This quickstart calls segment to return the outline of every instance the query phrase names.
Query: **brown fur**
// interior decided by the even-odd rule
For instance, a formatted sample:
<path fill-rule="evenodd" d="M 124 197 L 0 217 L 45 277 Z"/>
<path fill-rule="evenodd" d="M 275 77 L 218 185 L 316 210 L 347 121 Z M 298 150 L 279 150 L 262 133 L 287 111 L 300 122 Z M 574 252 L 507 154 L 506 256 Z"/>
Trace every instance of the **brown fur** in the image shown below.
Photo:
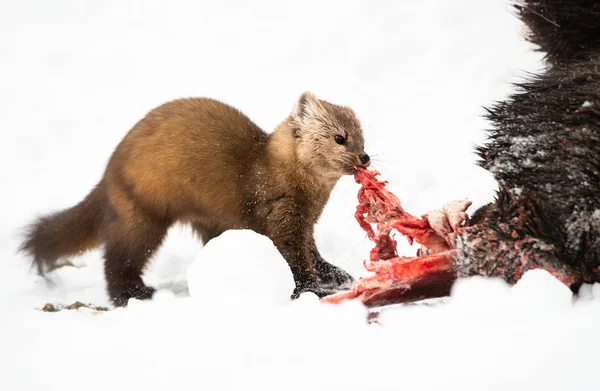
<path fill-rule="evenodd" d="M 360 123 L 351 109 L 319 100 L 309 91 L 299 97 L 292 113 L 269 136 L 238 110 L 212 99 L 196 98 L 172 101 L 153 110 L 129 132 L 113 153 L 102 180 L 86 199 L 73 208 L 40 219 L 34 223 L 22 248 L 31 254 L 40 271 L 52 267 L 62 257 L 72 256 L 104 243 L 105 272 L 110 298 L 118 305 L 125 305 L 130 297 L 147 298 L 152 296 L 153 289 L 145 285 L 141 277 L 144 267 L 163 240 L 169 227 L 177 221 L 189 222 L 205 243 L 228 229 L 251 229 L 271 238 L 290 266 L 296 282 L 295 296 L 306 289 L 323 294 L 352 280 L 348 274 L 323 260 L 314 244 L 313 229 L 337 180 L 344 174 L 353 174 L 355 166 L 368 166 Z M 340 146 L 333 138 L 339 134 L 348 141 Z"/>

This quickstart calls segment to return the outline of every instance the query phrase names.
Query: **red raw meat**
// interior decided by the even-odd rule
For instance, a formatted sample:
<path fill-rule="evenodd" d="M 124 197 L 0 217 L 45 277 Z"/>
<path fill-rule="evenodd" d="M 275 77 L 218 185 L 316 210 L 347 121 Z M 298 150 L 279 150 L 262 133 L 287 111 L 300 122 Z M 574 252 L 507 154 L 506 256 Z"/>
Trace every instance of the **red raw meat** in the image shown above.
<path fill-rule="evenodd" d="M 480 275 L 491 275 L 503 278 L 510 283 L 516 282 L 527 269 L 542 268 L 548 271 L 568 286 L 575 284 L 580 278 L 578 273 L 567 267 L 558 267 L 553 263 L 536 256 L 530 256 L 527 251 L 506 258 L 506 263 L 494 262 L 494 267 L 491 271 L 486 263 L 481 264 L 459 255 L 454 246 L 454 241 L 457 234 L 464 234 L 476 240 L 480 235 L 490 235 L 481 226 L 464 227 L 460 224 L 468 217 L 463 212 L 471 203 L 463 200 L 464 209 L 456 208 L 456 204 L 447 204 L 451 208 L 444 208 L 452 233 L 446 238 L 440 236 L 436 218 L 440 215 L 431 214 L 430 218 L 421 219 L 406 212 L 402 207 L 399 199 L 385 188 L 387 182 L 376 180 L 377 172 L 364 169 L 359 169 L 354 178 L 361 186 L 358 195 L 359 204 L 355 216 L 360 225 L 375 244 L 365 265 L 366 270 L 374 273 L 373 276 L 361 278 L 353 283 L 351 290 L 322 298 L 323 302 L 338 303 L 344 299 L 357 298 L 370 307 L 401 303 L 446 296 L 450 293 L 450 289 L 457 276 Z M 393 228 L 405 236 L 411 244 L 415 241 L 429 249 L 429 255 L 414 257 L 405 257 L 397 255 L 396 242 L 391 235 Z M 519 251 L 521 241 L 517 241 L 512 248 L 504 253 Z M 480 240 L 481 244 L 497 242 L 495 237 L 488 240 Z M 436 230 L 432 229 L 430 221 L 436 221 Z"/>
<path fill-rule="evenodd" d="M 445 245 L 445 241 L 431 227 L 429 222 L 407 213 L 402 207 L 399 199 L 385 188 L 387 182 L 376 179 L 378 172 L 360 168 L 355 175 L 355 180 L 362 185 L 358 194 L 359 203 L 355 215 L 356 220 L 367 233 L 368 237 L 376 243 L 375 247 L 371 250 L 369 260 L 365 262 L 365 268 L 376 274 L 371 277 L 362 278 L 355 282 L 349 292 L 343 292 L 323 298 L 325 302 L 336 303 L 349 298 L 358 298 L 369 306 L 375 306 L 416 300 L 429 297 L 439 297 L 447 295 L 455 278 L 453 267 L 454 250 Z M 420 257 L 399 257 L 396 250 L 396 241 L 390 236 L 394 228 L 406 237 L 411 245 L 414 241 L 430 248 L 448 247 L 448 250 L 432 255 Z M 371 224 L 375 224 L 375 231 Z"/>

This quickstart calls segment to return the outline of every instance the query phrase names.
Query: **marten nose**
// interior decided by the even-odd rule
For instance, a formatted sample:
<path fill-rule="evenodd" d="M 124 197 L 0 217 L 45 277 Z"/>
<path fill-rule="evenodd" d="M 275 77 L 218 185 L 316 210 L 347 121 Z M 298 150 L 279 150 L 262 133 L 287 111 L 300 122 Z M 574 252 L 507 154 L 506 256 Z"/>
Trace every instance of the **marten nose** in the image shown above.
<path fill-rule="evenodd" d="M 360 161 L 363 165 L 367 164 L 370 160 L 370 159 L 369 155 L 365 153 L 361 153 L 359 156 Z"/>

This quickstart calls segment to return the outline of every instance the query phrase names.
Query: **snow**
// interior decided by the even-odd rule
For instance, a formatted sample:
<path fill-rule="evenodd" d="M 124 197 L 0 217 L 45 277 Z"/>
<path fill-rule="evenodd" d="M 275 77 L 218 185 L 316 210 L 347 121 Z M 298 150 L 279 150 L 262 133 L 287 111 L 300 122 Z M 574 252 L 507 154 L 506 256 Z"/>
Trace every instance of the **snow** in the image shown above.
<path fill-rule="evenodd" d="M 231 230 L 210 241 L 202 250 L 187 272 L 190 295 L 198 302 L 204 304 L 216 303 L 227 306 L 244 305 L 248 306 L 281 303 L 288 300 L 295 287 L 292 272 L 282 256 L 269 238 L 249 230 Z M 219 296 L 215 301 L 215 294 Z"/>
<path fill-rule="evenodd" d="M 228 232 L 202 249 L 187 227 L 175 226 L 144 276 L 147 283 L 160 289 L 153 301 L 131 301 L 128 307 L 99 312 L 86 309 L 46 313 L 36 310 L 48 302 L 69 304 L 77 300 L 97 306 L 108 305 L 99 250 L 72 260 L 74 265 L 50 273 L 51 285 L 33 274 L 22 255 L 16 254 L 21 230 L 34 216 L 73 205 L 84 197 L 100 177 L 109 155 L 128 129 L 152 107 L 181 96 L 211 96 L 236 106 L 265 129 L 272 129 L 292 110 L 295 99 L 306 89 L 331 102 L 352 106 L 363 123 L 369 155 L 407 211 L 418 215 L 455 199 L 473 199 L 472 211 L 491 200 L 496 185 L 491 175 L 476 166 L 472 147 L 486 139 L 482 107 L 507 96 L 520 76 L 543 69 L 542 55 L 523 39 L 523 27 L 504 0 L 471 0 L 343 1 L 175 2 L 120 0 L 93 2 L 27 0 L 0 4 L 0 130 L 0 204 L 3 210 L 0 225 L 0 390 L 206 389 L 211 390 L 394 390 L 399 389 L 524 390 L 599 389 L 596 360 L 600 314 L 600 285 L 586 286 L 578 299 L 542 271 L 528 272 L 513 289 L 496 280 L 473 278 L 457 283 L 450 298 L 438 302 L 389 308 L 370 326 L 366 321 L 366 309 L 354 301 L 337 306 L 321 304 L 314 295 L 306 294 L 296 301 L 289 301 L 290 273 L 268 239 L 249 232 Z M 347 176 L 334 190 L 315 233 L 322 256 L 358 276 L 371 245 L 353 219 L 357 185 Z M 401 239 L 399 252 L 413 255 L 415 250 Z"/>
<path fill-rule="evenodd" d="M 573 300 L 573 296 L 569 288 L 567 287 L 545 270 L 531 270 L 524 275 L 512 288 L 513 295 L 516 297 L 519 304 L 539 310 L 569 308 Z"/>

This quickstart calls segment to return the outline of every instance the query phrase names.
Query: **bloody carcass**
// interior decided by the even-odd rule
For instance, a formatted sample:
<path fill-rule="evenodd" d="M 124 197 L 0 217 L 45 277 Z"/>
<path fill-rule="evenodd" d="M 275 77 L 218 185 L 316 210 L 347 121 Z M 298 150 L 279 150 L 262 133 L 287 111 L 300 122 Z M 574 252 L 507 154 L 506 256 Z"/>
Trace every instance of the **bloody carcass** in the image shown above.
<path fill-rule="evenodd" d="M 508 245 L 495 233 L 490 233 L 485 229 L 486 215 L 482 213 L 476 217 L 478 221 L 469 220 L 465 211 L 472 203 L 466 200 L 447 203 L 441 210 L 431 212 L 419 218 L 410 214 L 403 209 L 398 198 L 385 188 L 386 182 L 377 180 L 378 172 L 360 168 L 354 177 L 361 186 L 358 195 L 359 204 L 356 211 L 355 218 L 375 245 L 364 265 L 373 276 L 360 278 L 352 285 L 350 290 L 322 298 L 324 302 L 337 303 L 345 299 L 357 298 L 370 307 L 401 303 L 446 296 L 456 278 L 477 275 L 498 276 L 513 284 L 529 269 L 542 268 L 547 270 L 567 285 L 572 286 L 582 281 L 582 274 L 551 258 L 543 256 L 545 246 L 534 239 L 515 230 L 506 233 L 511 239 L 512 249 L 502 247 Z M 422 244 L 416 257 L 398 256 L 397 243 L 393 236 L 395 232 L 402 234 L 412 245 L 413 241 Z M 469 259 L 470 250 L 474 248 L 484 251 L 489 250 L 489 257 Z M 537 252 L 529 250 L 530 246 L 536 247 Z M 525 215 L 529 212 L 524 209 L 519 212 Z"/>
<path fill-rule="evenodd" d="M 384 182 L 377 181 L 375 171 L 360 171 L 355 178 L 361 185 L 356 218 L 376 245 L 364 265 L 375 275 L 355 281 L 350 291 L 327 297 L 323 301 L 336 302 L 354 296 L 370 306 L 404 302 L 448 294 L 452 282 L 458 277 L 477 275 L 500 277 L 513 284 L 529 269 L 544 268 L 576 292 L 581 283 L 600 282 L 600 22 L 600 6 L 597 0 L 526 0 L 515 4 L 517 13 L 529 29 L 527 37 L 546 53 L 547 70 L 517 85 L 517 93 L 488 109 L 488 118 L 493 125 L 486 143 L 478 148 L 481 166 L 493 174 L 499 185 L 496 200 L 476 211 L 467 222 L 465 213 L 466 203 L 451 204 L 420 219 L 406 213 L 395 196 L 385 189 Z M 417 257 L 398 257 L 392 229 L 425 246 Z"/>

